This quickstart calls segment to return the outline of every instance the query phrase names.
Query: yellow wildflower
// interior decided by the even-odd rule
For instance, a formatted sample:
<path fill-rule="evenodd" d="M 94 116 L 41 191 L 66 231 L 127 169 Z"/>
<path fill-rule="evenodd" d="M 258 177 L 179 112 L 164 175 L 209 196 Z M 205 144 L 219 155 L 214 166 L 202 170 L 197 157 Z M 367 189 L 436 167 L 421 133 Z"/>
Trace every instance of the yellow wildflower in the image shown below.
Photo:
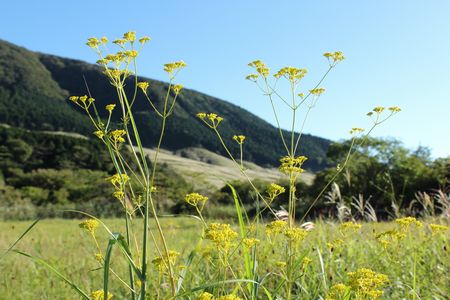
<path fill-rule="evenodd" d="M 393 107 L 389 107 L 388 110 L 389 110 L 393 113 L 396 113 L 401 111 L 401 108 L 397 106 L 391 106 Z"/>
<path fill-rule="evenodd" d="M 95 135 L 100 139 L 102 139 L 104 137 L 105 133 L 103 131 L 99 130 L 96 131 L 92 133 Z"/>
<path fill-rule="evenodd" d="M 339 226 L 339 230 L 342 232 L 349 231 L 355 231 L 355 232 L 361 228 L 362 226 L 362 225 L 352 222 L 344 222 Z"/>
<path fill-rule="evenodd" d="M 362 128 L 355 127 L 351 129 L 350 132 L 351 135 L 357 134 L 362 132 L 365 130 Z"/>
<path fill-rule="evenodd" d="M 199 193 L 190 193 L 185 196 L 185 202 L 193 206 L 197 206 L 199 202 L 206 202 L 208 199 L 208 197 L 200 195 Z"/>
<path fill-rule="evenodd" d="M 328 300 L 341 299 L 346 293 L 350 288 L 344 284 L 340 283 L 333 285 L 330 289 L 325 299 Z"/>
<path fill-rule="evenodd" d="M 102 254 L 100 253 L 96 253 L 94 256 L 97 261 L 101 263 L 102 263 L 104 259 Z"/>
<path fill-rule="evenodd" d="M 241 300 L 243 299 L 239 297 L 231 294 L 230 295 L 220 296 L 218 300 Z"/>
<path fill-rule="evenodd" d="M 244 238 L 243 241 L 244 246 L 248 248 L 250 248 L 260 243 L 260 240 L 255 238 Z"/>
<path fill-rule="evenodd" d="M 237 238 L 238 234 L 233 230 L 229 224 L 213 223 L 208 226 L 206 233 L 206 238 L 212 241 L 215 245 L 219 251 L 227 252 L 233 245 L 234 240 Z"/>
<path fill-rule="evenodd" d="M 288 66 L 290 67 L 285 67 L 279 70 L 274 76 L 276 78 L 284 77 L 293 83 L 296 83 L 304 77 L 307 73 L 307 69 L 300 69 L 293 67 Z"/>
<path fill-rule="evenodd" d="M 370 269 L 365 268 L 361 268 L 354 272 L 348 272 L 349 280 L 349 284 L 351 288 L 356 294 L 358 298 L 361 297 L 363 298 L 367 296 L 374 298 L 376 298 L 382 295 L 383 291 L 377 289 L 384 285 L 390 281 L 386 275 L 377 273 Z"/>
<path fill-rule="evenodd" d="M 128 32 L 127 32 L 123 35 L 123 39 L 128 41 L 130 42 L 134 42 L 136 39 L 136 32 L 132 31 Z"/>
<path fill-rule="evenodd" d="M 126 139 L 122 138 L 126 135 L 126 131 L 124 130 L 118 129 L 113 131 L 112 132 L 111 130 L 110 135 L 114 143 L 124 143 Z"/>
<path fill-rule="evenodd" d="M 307 157 L 303 156 L 293 157 L 289 156 L 285 156 L 280 159 L 281 164 L 279 168 L 282 172 L 287 174 L 294 173 L 301 173 L 305 171 L 301 167 L 303 164 L 307 159 Z"/>
<path fill-rule="evenodd" d="M 316 88 L 314 89 L 313 89 L 309 91 L 312 95 L 317 96 L 319 96 L 326 91 L 325 90 L 324 88 Z"/>
<path fill-rule="evenodd" d="M 378 114 L 382 113 L 385 109 L 385 107 L 379 106 L 377 108 L 376 106 L 373 110 L 373 112 L 376 112 Z"/>
<path fill-rule="evenodd" d="M 178 71 L 186 66 L 186 64 L 185 62 L 181 60 L 181 61 L 164 64 L 164 71 L 165 71 L 170 75 L 171 75 L 175 72 Z"/>
<path fill-rule="evenodd" d="M 161 272 L 168 268 L 168 264 L 174 265 L 177 257 L 178 257 L 180 253 L 175 251 L 169 250 L 168 253 L 168 255 L 166 254 L 163 255 L 163 257 L 159 256 L 153 259 L 152 262 L 157 268 L 160 272 Z"/>
<path fill-rule="evenodd" d="M 211 300 L 213 299 L 213 295 L 207 292 L 204 292 L 200 294 L 198 298 L 198 300 Z"/>
<path fill-rule="evenodd" d="M 98 48 L 98 46 L 99 46 L 101 42 L 95 37 L 90 37 L 92 38 L 89 38 L 87 43 L 85 44 L 91 48 Z"/>
<path fill-rule="evenodd" d="M 251 81 L 256 82 L 259 76 L 258 74 L 251 74 L 247 76 L 246 75 L 246 79 Z"/>
<path fill-rule="evenodd" d="M 116 105 L 114 104 L 110 104 L 106 105 L 106 110 L 110 112 L 111 113 L 114 109 Z"/>
<path fill-rule="evenodd" d="M 401 228 L 405 230 L 409 228 L 412 224 L 416 225 L 416 227 L 422 227 L 423 225 L 424 224 L 416 219 L 417 218 L 411 217 L 406 217 L 402 218 L 399 218 L 394 221 L 401 227 Z"/>
<path fill-rule="evenodd" d="M 175 93 L 175 94 L 179 94 L 179 92 L 183 89 L 183 85 L 179 84 L 175 85 L 174 86 L 173 84 L 172 89 Z"/>
<path fill-rule="evenodd" d="M 269 74 L 269 68 L 260 60 L 256 60 L 254 61 L 249 63 L 248 66 L 255 68 L 258 74 L 262 76 L 267 78 Z"/>
<path fill-rule="evenodd" d="M 266 229 L 265 230 L 266 234 L 270 236 L 278 234 L 285 232 L 284 231 L 287 227 L 287 221 L 277 220 L 276 221 L 272 221 L 272 222 L 266 225 Z"/>
<path fill-rule="evenodd" d="M 301 241 L 306 237 L 307 233 L 307 231 L 301 228 L 288 228 L 284 230 L 284 234 L 288 241 L 295 243 L 297 243 Z"/>
<path fill-rule="evenodd" d="M 448 226 L 436 224 L 431 224 L 429 225 L 432 231 L 432 235 L 435 235 L 446 231 L 450 228 Z"/>
<path fill-rule="evenodd" d="M 146 95 L 147 91 L 148 87 L 149 87 L 149 83 L 147 82 L 138 82 L 137 84 L 137 88 L 138 86 Z"/>
<path fill-rule="evenodd" d="M 142 44 L 144 44 L 151 40 L 151 38 L 147 36 L 145 36 L 141 38 L 140 37 L 139 42 Z"/>
<path fill-rule="evenodd" d="M 330 66 L 334 66 L 338 63 L 345 59 L 345 58 L 342 52 L 341 51 L 338 51 L 334 52 L 325 52 L 323 56 L 327 58 L 330 64 Z"/>
<path fill-rule="evenodd" d="M 240 145 L 244 143 L 244 140 L 247 138 L 243 135 L 235 135 L 233 136 L 233 140 L 235 140 L 239 145 L 240 143 Z"/>
<path fill-rule="evenodd" d="M 84 229 L 91 233 L 92 234 L 94 234 L 96 229 L 99 225 L 99 223 L 97 220 L 93 219 L 89 219 L 84 221 L 79 224 L 79 227 Z"/>
<path fill-rule="evenodd" d="M 272 200 L 274 199 L 281 194 L 285 192 L 285 188 L 277 184 L 273 183 L 271 183 L 267 189 L 267 193 L 268 193 L 270 199 Z"/>
<path fill-rule="evenodd" d="M 104 300 L 104 290 L 102 289 L 103 290 L 98 290 L 91 293 L 91 296 L 92 300 Z M 109 300 L 113 298 L 113 296 L 112 294 L 108 292 L 108 296 L 107 299 Z"/>

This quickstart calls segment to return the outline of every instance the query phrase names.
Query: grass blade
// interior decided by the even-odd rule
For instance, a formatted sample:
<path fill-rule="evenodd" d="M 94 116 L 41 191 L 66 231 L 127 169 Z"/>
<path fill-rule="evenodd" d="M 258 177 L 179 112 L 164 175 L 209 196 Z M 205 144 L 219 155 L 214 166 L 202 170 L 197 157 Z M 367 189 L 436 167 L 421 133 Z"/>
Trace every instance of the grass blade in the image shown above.
<path fill-rule="evenodd" d="M 90 300 L 90 297 L 75 284 L 70 280 L 53 267 L 46 262 L 42 259 L 34 256 L 30 254 L 23 252 L 19 250 L 11 250 L 14 252 L 31 259 L 48 270 L 52 272 L 65 282 L 75 290 L 83 299 Z"/>
<path fill-rule="evenodd" d="M 17 244 L 36 224 L 40 221 L 40 219 L 36 219 L 22 234 L 6 251 L 7 252 L 3 253 L 0 257 L 0 260 L 8 254 Z"/>
<path fill-rule="evenodd" d="M 103 286 L 104 296 L 104 300 L 108 300 L 108 291 L 109 275 L 110 257 L 111 259 L 112 250 L 114 245 L 117 241 L 117 237 L 120 235 L 116 233 L 114 233 L 112 238 L 110 238 L 105 255 L 103 270 L 104 268 Z"/>

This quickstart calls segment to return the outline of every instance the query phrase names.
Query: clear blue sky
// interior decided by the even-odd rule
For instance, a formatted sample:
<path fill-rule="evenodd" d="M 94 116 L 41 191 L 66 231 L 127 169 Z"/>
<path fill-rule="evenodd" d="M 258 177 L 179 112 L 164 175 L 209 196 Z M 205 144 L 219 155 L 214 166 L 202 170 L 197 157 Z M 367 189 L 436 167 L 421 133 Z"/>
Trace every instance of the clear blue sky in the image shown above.
<path fill-rule="evenodd" d="M 220 98 L 236 104 L 273 123 L 273 118 L 267 101 L 254 86 L 243 78 L 251 71 L 246 64 L 253 59 L 263 59 L 274 71 L 286 65 L 305 67 L 310 71 L 304 85 L 305 90 L 326 71 L 327 63 L 322 56 L 322 52 L 340 50 L 348 58 L 335 69 L 322 86 L 327 88 L 304 131 L 335 140 L 348 137 L 348 130 L 354 126 L 369 127 L 365 113 L 377 105 L 399 105 L 403 111 L 375 132 L 374 136 L 395 137 L 412 149 L 420 145 L 430 147 L 434 157 L 450 155 L 450 0 L 421 1 L 417 0 L 337 1 L 302 0 L 292 1 L 190 1 L 182 0 L 160 1 L 45 1 L 7 1 L 2 4 L 2 17 L 0 21 L 1 38 L 33 50 L 94 62 L 97 58 L 84 44 L 88 37 L 105 35 L 111 39 L 119 37 L 124 31 L 135 30 L 139 34 L 153 37 L 140 59 L 140 74 L 160 80 L 167 79 L 161 67 L 166 62 L 183 59 L 188 65 L 177 80 L 185 86 Z M 287 128 L 290 124 L 285 120 L 281 125 Z"/>

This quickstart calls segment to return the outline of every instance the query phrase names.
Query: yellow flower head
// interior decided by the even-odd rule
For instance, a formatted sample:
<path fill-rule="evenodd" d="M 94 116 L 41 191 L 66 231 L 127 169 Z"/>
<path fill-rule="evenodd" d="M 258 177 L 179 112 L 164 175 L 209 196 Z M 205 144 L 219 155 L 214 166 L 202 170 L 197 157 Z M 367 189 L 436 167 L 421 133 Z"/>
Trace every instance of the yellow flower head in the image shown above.
<path fill-rule="evenodd" d="M 90 37 L 92 38 L 89 38 L 87 43 L 85 44 L 91 48 L 95 49 L 99 47 L 98 46 L 102 43 L 97 39 L 99 38 L 94 37 Z"/>
<path fill-rule="evenodd" d="M 206 238 L 212 241 L 215 245 L 219 251 L 227 252 L 234 244 L 235 239 L 237 238 L 238 234 L 232 229 L 230 224 L 215 223 L 211 223 L 208 227 L 206 231 Z"/>
<path fill-rule="evenodd" d="M 385 107 L 379 106 L 377 108 L 376 106 L 373 110 L 373 112 L 377 112 L 375 113 L 380 114 L 385 110 Z"/>
<path fill-rule="evenodd" d="M 280 159 L 281 164 L 279 168 L 282 172 L 287 174 L 294 173 L 302 173 L 305 171 L 301 167 L 303 164 L 307 159 L 307 157 L 303 156 L 293 157 L 289 156 L 285 156 Z"/>
<path fill-rule="evenodd" d="M 409 228 L 411 226 L 409 225 L 414 225 L 417 227 L 422 227 L 423 225 L 424 224 L 416 219 L 417 218 L 411 217 L 403 217 L 405 218 L 400 218 L 395 220 L 395 221 L 401 228 L 405 230 Z"/>
<path fill-rule="evenodd" d="M 92 234 L 94 234 L 96 229 L 99 225 L 99 223 L 97 220 L 93 219 L 89 219 L 84 221 L 79 224 L 79 227 L 86 230 Z"/>
<path fill-rule="evenodd" d="M 328 59 L 330 66 L 334 66 L 338 63 L 345 59 L 345 58 L 342 52 L 341 51 L 337 51 L 335 52 L 328 52 L 324 53 L 324 57 L 325 57 Z"/>
<path fill-rule="evenodd" d="M 100 139 L 102 139 L 104 137 L 105 133 L 101 130 L 98 130 L 92 133 L 95 135 Z"/>
<path fill-rule="evenodd" d="M 350 130 L 350 134 L 353 135 L 364 132 L 364 129 L 362 128 L 355 127 Z"/>
<path fill-rule="evenodd" d="M 341 299 L 344 295 L 350 288 L 351 287 L 344 285 L 346 284 L 339 283 L 334 285 L 330 288 L 330 289 L 326 297 L 326 300 L 328 300 Z"/>
<path fill-rule="evenodd" d="M 141 38 L 140 37 L 139 42 L 142 44 L 144 44 L 151 40 L 151 38 L 147 36 L 145 36 Z"/>
<path fill-rule="evenodd" d="M 373 270 L 365 268 L 361 268 L 354 272 L 348 272 L 349 280 L 349 285 L 358 297 L 364 298 L 368 296 L 372 298 L 376 298 L 382 295 L 383 291 L 377 289 L 388 283 L 390 279 L 386 275 L 374 272 Z"/>
<path fill-rule="evenodd" d="M 283 77 L 287 79 L 292 83 L 296 83 L 302 79 L 307 73 L 307 69 L 300 69 L 293 67 L 288 66 L 290 67 L 285 67 L 281 69 L 275 74 L 274 73 L 274 77 L 278 79 L 281 77 Z"/>
<path fill-rule="evenodd" d="M 136 32 L 132 31 L 128 32 L 127 32 L 123 35 L 123 39 L 128 41 L 130 42 L 134 42 L 136 39 Z"/>
<path fill-rule="evenodd" d="M 313 89 L 309 91 L 312 95 L 317 96 L 319 96 L 326 91 L 325 90 L 324 88 L 316 88 L 314 89 Z"/>
<path fill-rule="evenodd" d="M 103 45 L 108 43 L 108 38 L 104 36 L 100 39 L 100 41 Z"/>
<path fill-rule="evenodd" d="M 122 46 L 128 41 L 124 39 L 117 39 L 112 42 L 117 45 Z"/>
<path fill-rule="evenodd" d="M 200 112 L 202 113 L 197 113 L 197 117 L 199 118 L 207 125 L 211 128 L 217 128 L 217 127 L 223 119 L 223 118 L 219 116 L 215 113 L 206 113 Z"/>
<path fill-rule="evenodd" d="M 120 174 L 117 173 L 112 176 L 107 178 L 106 180 L 110 181 L 113 186 L 119 189 L 124 185 L 131 179 L 129 177 L 126 173 Z"/>
<path fill-rule="evenodd" d="M 220 296 L 218 300 L 241 300 L 243 299 L 239 297 L 232 294 L 228 295 Z"/>
<path fill-rule="evenodd" d="M 393 113 L 396 113 L 401 111 L 401 108 L 397 106 L 391 106 L 393 107 L 389 107 L 388 110 L 389 110 Z"/>
<path fill-rule="evenodd" d="M 69 100 L 75 103 L 77 103 L 78 99 L 79 101 L 79 96 L 71 96 L 70 95 Z"/>
<path fill-rule="evenodd" d="M 432 235 L 436 235 L 437 234 L 442 233 L 448 230 L 449 228 L 448 226 L 436 224 L 431 224 L 429 225 L 432 231 Z"/>
<path fill-rule="evenodd" d="M 179 92 L 183 89 L 183 85 L 179 84 L 174 85 L 172 86 L 172 90 L 173 90 L 175 94 L 179 94 Z"/>
<path fill-rule="evenodd" d="M 281 194 L 285 192 L 285 188 L 277 184 L 273 183 L 271 183 L 267 189 L 267 193 L 268 193 L 270 199 L 272 200 L 274 199 Z"/>
<path fill-rule="evenodd" d="M 266 227 L 265 231 L 267 235 L 271 236 L 282 233 L 284 232 L 288 225 L 286 221 L 278 220 L 274 221 L 272 221 L 272 222 L 266 225 Z"/>
<path fill-rule="evenodd" d="M 199 295 L 198 300 L 212 300 L 213 298 L 213 294 L 207 292 L 203 292 Z"/>
<path fill-rule="evenodd" d="M 185 62 L 181 60 L 181 61 L 164 64 L 164 71 L 165 71 L 170 75 L 178 71 L 186 66 L 186 64 Z"/>
<path fill-rule="evenodd" d="M 114 143 L 124 143 L 125 141 L 124 136 L 126 135 L 126 131 L 121 129 L 117 129 L 117 130 L 112 131 L 111 130 L 110 135 Z"/>
<path fill-rule="evenodd" d="M 235 140 L 239 145 L 240 143 L 240 145 L 244 143 L 244 140 L 247 138 L 243 135 L 235 135 L 233 136 L 233 140 Z"/>
<path fill-rule="evenodd" d="M 114 104 L 109 104 L 107 105 L 106 106 L 106 110 L 110 113 L 113 111 L 116 105 Z"/>
<path fill-rule="evenodd" d="M 103 290 L 98 290 L 91 293 L 91 296 L 92 300 L 104 300 L 104 290 L 102 289 Z M 109 300 L 113 298 L 113 296 L 112 294 L 108 292 L 108 296 L 107 299 Z"/>
<path fill-rule="evenodd" d="M 342 233 L 347 231 L 351 231 L 355 232 L 359 230 L 359 229 L 363 226 L 354 222 L 345 222 L 341 224 L 340 223 L 339 229 Z"/>
<path fill-rule="evenodd" d="M 259 77 L 259 75 L 257 74 L 251 74 L 247 76 L 246 75 L 246 79 L 251 81 L 256 82 Z"/>
<path fill-rule="evenodd" d="M 269 68 L 260 60 L 256 60 L 254 61 L 249 63 L 248 66 L 255 68 L 258 74 L 266 78 L 269 76 Z"/>
<path fill-rule="evenodd" d="M 250 248 L 260 243 L 260 240 L 255 238 L 244 238 L 242 241 L 243 243 L 246 248 Z"/>
<path fill-rule="evenodd" d="M 306 237 L 307 233 L 307 231 L 301 228 L 287 228 L 284 230 L 284 234 L 288 241 L 295 243 L 297 243 L 301 241 Z"/>
<path fill-rule="evenodd" d="M 159 256 L 153 259 L 152 262 L 160 272 L 162 272 L 168 268 L 168 264 L 174 265 L 176 261 L 176 260 L 180 253 L 175 251 L 169 250 L 168 253 L 168 255 L 166 254 L 163 255 L 163 257 Z"/>
<path fill-rule="evenodd" d="M 203 203 L 207 201 L 208 199 L 208 197 L 200 195 L 201 194 L 195 193 L 190 193 L 185 196 L 185 202 L 193 206 L 197 206 L 199 202 L 203 202 Z"/>
<path fill-rule="evenodd" d="M 149 87 L 149 83 L 147 82 L 138 82 L 137 84 L 137 88 L 138 86 L 146 95 L 147 91 L 148 87 Z"/>

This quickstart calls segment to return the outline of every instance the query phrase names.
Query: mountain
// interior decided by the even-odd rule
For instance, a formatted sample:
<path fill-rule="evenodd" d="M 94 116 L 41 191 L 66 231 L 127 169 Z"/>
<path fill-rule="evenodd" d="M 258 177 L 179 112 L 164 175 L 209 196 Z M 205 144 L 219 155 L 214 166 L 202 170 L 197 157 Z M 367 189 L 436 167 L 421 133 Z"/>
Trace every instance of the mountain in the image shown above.
<path fill-rule="evenodd" d="M 115 91 L 104 76 L 100 67 L 77 60 L 39 53 L 32 52 L 7 42 L 0 40 L 0 122 L 33 130 L 62 131 L 91 135 L 93 130 L 87 117 L 79 110 L 67 101 L 68 95 L 81 95 L 90 93 L 96 100 L 97 107 L 102 108 L 116 99 Z M 185 89 L 180 94 L 174 114 L 169 120 L 163 147 L 172 151 L 188 148 L 203 148 L 222 155 L 226 154 L 215 136 L 194 116 L 198 112 L 214 112 L 225 118 L 219 127 L 225 140 L 229 142 L 232 153 L 238 153 L 238 147 L 232 140 L 233 134 L 242 134 L 247 136 L 244 148 L 244 159 L 265 166 L 277 166 L 279 157 L 284 155 L 277 129 L 266 121 L 235 105 L 193 90 Z M 159 133 L 160 123 L 142 95 L 139 93 L 133 108 L 144 146 L 152 148 Z M 326 151 L 331 141 L 304 133 L 302 137 L 299 153 L 310 158 L 304 166 L 311 170 L 318 170 L 326 167 Z M 150 85 L 149 95 L 156 105 L 161 105 L 168 87 L 167 83 L 140 77 L 139 81 L 147 81 Z M 127 85 L 131 92 L 133 85 L 133 79 L 129 79 Z M 120 116 L 113 114 L 113 121 L 120 123 Z M 105 117 L 107 112 L 103 109 L 99 109 L 101 116 Z"/>

